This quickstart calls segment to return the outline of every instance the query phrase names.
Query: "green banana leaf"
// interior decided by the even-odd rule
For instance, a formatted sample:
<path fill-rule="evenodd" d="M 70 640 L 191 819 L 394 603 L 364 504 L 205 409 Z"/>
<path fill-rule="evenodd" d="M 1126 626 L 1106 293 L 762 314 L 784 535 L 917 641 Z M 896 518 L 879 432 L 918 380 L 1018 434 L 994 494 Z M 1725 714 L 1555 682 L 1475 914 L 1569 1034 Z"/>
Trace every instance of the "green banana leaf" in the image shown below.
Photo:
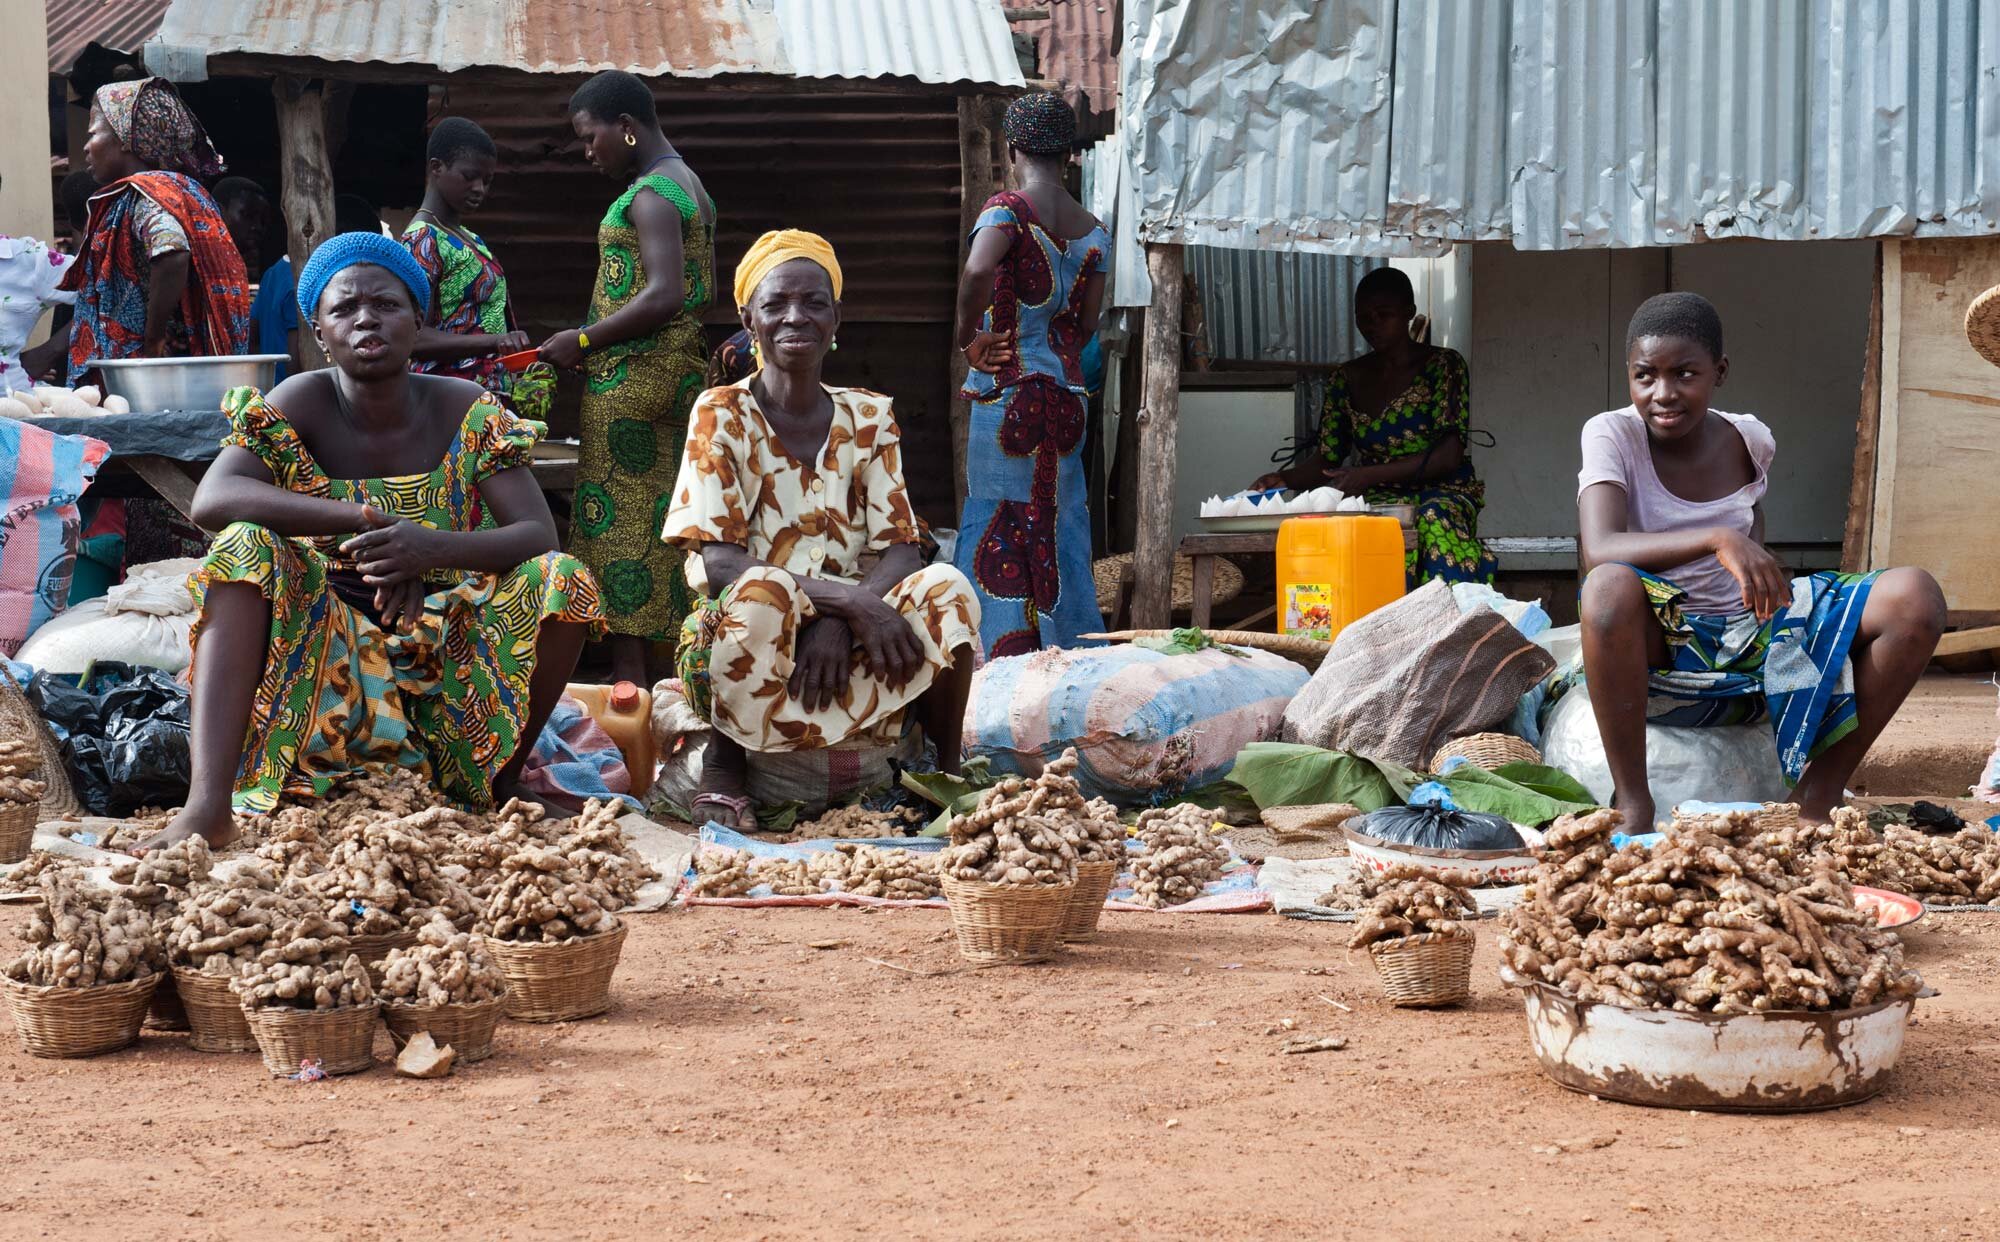
<path fill-rule="evenodd" d="M 948 809 L 969 794 L 975 796 L 996 783 L 999 778 L 991 772 L 990 761 L 985 755 L 964 761 L 960 775 L 954 776 L 939 772 L 901 772 L 902 786 L 937 806 Z"/>
<path fill-rule="evenodd" d="M 1525 763 L 1511 763 L 1496 769 L 1495 774 L 1505 779 L 1561 802 L 1596 808 L 1597 802 L 1593 795 L 1578 781 L 1560 769 L 1544 765 Z"/>
<path fill-rule="evenodd" d="M 1540 825 L 1568 813 L 1590 809 L 1591 803 L 1558 799 L 1489 771 L 1467 764 L 1437 779 L 1450 791 L 1453 800 L 1462 810 L 1503 816 L 1516 824 Z"/>
<path fill-rule="evenodd" d="M 1395 764 L 1381 764 L 1355 755 L 1300 744 L 1261 742 L 1244 747 L 1226 780 L 1245 790 L 1258 807 L 1350 803 L 1367 812 L 1403 803 L 1415 782 L 1415 774 Z"/>

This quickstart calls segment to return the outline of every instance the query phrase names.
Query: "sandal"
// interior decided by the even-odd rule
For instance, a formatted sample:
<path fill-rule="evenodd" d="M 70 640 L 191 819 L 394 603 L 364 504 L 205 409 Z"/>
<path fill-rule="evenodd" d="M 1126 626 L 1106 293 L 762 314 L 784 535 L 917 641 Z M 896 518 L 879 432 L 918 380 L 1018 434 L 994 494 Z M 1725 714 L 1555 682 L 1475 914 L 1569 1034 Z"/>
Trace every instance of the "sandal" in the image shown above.
<path fill-rule="evenodd" d="M 754 832 L 759 829 L 751 800 L 746 796 L 731 795 L 717 792 L 704 792 L 698 794 L 689 806 L 690 819 L 697 827 L 712 822 L 739 832 Z M 705 818 L 698 811 L 704 804 L 721 807 L 730 813 L 730 818 L 726 821 L 713 816 Z"/>

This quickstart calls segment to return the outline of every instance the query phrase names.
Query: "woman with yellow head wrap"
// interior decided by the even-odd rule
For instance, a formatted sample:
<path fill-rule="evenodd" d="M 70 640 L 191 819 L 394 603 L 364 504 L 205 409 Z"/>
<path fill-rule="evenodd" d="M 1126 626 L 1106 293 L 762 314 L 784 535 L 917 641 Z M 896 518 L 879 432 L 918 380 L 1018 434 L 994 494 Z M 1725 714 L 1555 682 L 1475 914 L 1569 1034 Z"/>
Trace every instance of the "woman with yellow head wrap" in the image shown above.
<path fill-rule="evenodd" d="M 839 332 L 842 274 L 831 246 L 818 235 L 786 229 L 760 237 L 737 268 L 735 291 L 741 322 L 753 340 L 760 367 L 738 383 L 704 392 L 695 406 L 663 538 L 688 553 L 688 580 L 703 596 L 685 626 L 678 668 L 691 707 L 716 727 L 691 817 L 747 830 L 756 826 L 746 787 L 748 752 L 808 751 L 850 743 L 895 744 L 908 723 L 921 723 L 943 770 L 956 772 L 980 614 L 969 582 L 950 566 L 928 564 L 928 535 L 910 505 L 900 458 L 900 435 L 886 396 L 823 384 L 821 367 Z"/>
<path fill-rule="evenodd" d="M 662 544 L 657 534 L 684 440 L 688 413 L 705 382 L 706 350 L 701 318 L 713 298 L 713 244 L 716 209 L 699 178 L 663 134 L 650 90 L 641 79 L 614 69 L 588 79 L 570 100 L 570 122 L 590 163 L 625 186 L 599 225 L 600 266 L 585 325 L 557 333 L 541 346 L 541 359 L 561 368 L 581 368 L 585 378 L 571 548 L 602 584 L 613 679 L 650 685 L 649 645 L 673 641 L 692 602 L 678 549 Z"/>

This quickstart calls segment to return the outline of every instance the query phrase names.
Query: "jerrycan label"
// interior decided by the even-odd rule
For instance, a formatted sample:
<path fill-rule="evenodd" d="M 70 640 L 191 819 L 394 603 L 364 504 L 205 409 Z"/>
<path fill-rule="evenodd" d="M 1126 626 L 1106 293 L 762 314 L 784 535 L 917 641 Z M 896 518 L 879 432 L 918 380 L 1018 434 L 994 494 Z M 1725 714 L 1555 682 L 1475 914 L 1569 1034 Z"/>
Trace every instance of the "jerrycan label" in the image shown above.
<path fill-rule="evenodd" d="M 1309 637 L 1325 641 L 1330 639 L 1333 615 L 1334 593 L 1330 584 L 1287 584 L 1284 589 L 1284 617 L 1283 632 L 1289 635 Z"/>

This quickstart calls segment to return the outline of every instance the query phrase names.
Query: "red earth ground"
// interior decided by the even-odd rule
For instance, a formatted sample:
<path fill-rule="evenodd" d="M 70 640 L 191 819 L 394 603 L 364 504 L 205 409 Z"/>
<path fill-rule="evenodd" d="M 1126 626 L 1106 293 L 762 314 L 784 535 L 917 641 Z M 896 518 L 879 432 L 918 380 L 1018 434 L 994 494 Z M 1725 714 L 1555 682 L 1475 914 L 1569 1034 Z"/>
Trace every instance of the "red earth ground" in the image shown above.
<path fill-rule="evenodd" d="M 572 1026 L 503 1025 L 495 1058 L 434 1083 L 393 1078 L 382 1039 L 374 1072 L 308 1085 L 267 1079 L 256 1057 L 195 1054 L 182 1036 L 147 1033 L 137 1048 L 82 1062 L 33 1060 L 1 1033 L 0 1236 L 474 1238 L 849 1237 L 1607 1238 L 1979 1238 L 2000 1235 L 1992 1145 L 2000 1120 L 2000 917 L 1932 914 L 1907 933 L 1914 960 L 1942 995 L 1923 1002 L 1890 1089 L 1870 1103 L 1812 1116 L 1745 1117 L 1656 1111 L 1591 1100 L 1553 1086 L 1530 1059 L 1519 1003 L 1497 984 L 1491 930 L 1482 931 L 1471 1004 L 1428 1013 L 1388 1008 L 1368 960 L 1345 955 L 1342 927 L 1255 916 L 1106 915 L 1103 936 L 1050 964 L 978 971 L 960 968 L 944 912 L 702 909 L 634 917 L 611 1014 Z M 1346 1049 L 1293 1056 L 1275 1050 L 1291 1034 L 1346 1036 Z M 8 914 L 0 955 L 18 949 Z"/>

